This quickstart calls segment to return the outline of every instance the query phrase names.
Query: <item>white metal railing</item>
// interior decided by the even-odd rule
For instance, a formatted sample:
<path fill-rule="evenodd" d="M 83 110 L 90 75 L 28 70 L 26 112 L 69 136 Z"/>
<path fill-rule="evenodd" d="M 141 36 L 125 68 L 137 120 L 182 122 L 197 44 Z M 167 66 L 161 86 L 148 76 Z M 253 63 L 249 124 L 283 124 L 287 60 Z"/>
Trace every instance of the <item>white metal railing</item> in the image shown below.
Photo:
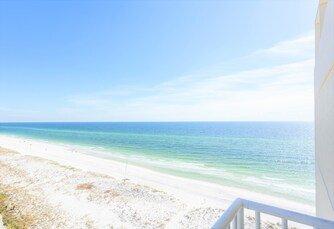
<path fill-rule="evenodd" d="M 332 221 L 312 216 L 288 210 L 264 204 L 244 199 L 237 198 L 230 206 L 216 222 L 212 227 L 212 229 L 230 229 L 231 227 L 234 229 L 244 229 L 244 209 L 249 209 L 255 211 L 255 228 L 260 229 L 261 225 L 260 213 L 265 213 L 277 217 L 281 218 L 281 229 L 288 229 L 288 221 L 291 221 L 306 225 L 311 226 L 317 229 L 334 229 L 334 221 Z"/>

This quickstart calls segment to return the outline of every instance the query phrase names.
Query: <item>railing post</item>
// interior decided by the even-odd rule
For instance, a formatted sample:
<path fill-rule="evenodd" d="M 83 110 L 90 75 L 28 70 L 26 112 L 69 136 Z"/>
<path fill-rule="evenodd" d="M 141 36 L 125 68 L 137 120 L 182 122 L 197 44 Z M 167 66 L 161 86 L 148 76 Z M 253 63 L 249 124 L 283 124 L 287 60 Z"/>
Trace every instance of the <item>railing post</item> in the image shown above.
<path fill-rule="evenodd" d="M 237 220 L 238 222 L 237 217 L 238 219 L 237 215 L 237 213 L 234 217 L 233 221 L 232 222 L 232 229 L 237 229 Z"/>
<path fill-rule="evenodd" d="M 288 229 L 288 224 L 287 219 L 283 218 L 282 219 L 281 228 L 284 229 Z"/>
<path fill-rule="evenodd" d="M 238 212 L 237 215 L 238 224 L 237 227 L 239 229 L 244 229 L 244 207 L 241 207 Z"/>
<path fill-rule="evenodd" d="M 259 229 L 261 228 L 261 223 L 260 212 L 259 211 L 255 211 L 255 225 L 256 227 L 254 228 Z"/>

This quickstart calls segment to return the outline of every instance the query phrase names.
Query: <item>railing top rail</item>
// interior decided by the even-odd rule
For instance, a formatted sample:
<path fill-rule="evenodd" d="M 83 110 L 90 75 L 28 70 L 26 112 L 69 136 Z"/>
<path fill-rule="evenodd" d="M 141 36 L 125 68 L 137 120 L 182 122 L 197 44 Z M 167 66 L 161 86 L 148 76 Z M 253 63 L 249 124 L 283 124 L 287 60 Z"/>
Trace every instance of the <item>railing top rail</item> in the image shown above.
<path fill-rule="evenodd" d="M 315 227 L 318 228 L 334 228 L 334 221 L 332 221 L 313 216 L 293 211 L 281 208 L 268 205 L 248 200 L 244 199 L 242 199 L 242 203 L 244 207 L 253 210 L 272 215 L 277 217 L 284 218 L 288 220 Z"/>
<path fill-rule="evenodd" d="M 216 229 L 217 228 L 224 228 L 228 226 L 235 216 L 239 209 L 243 207 L 249 209 L 278 217 L 288 219 L 286 220 L 297 222 L 306 225 L 312 226 L 316 228 L 334 228 L 334 221 L 332 221 L 313 216 L 300 213 L 268 205 L 248 200 L 237 198 L 232 204 L 215 223 L 212 228 Z"/>
<path fill-rule="evenodd" d="M 228 209 L 226 209 L 222 215 L 216 222 L 212 227 L 212 229 L 226 228 L 230 223 L 233 219 L 236 214 L 241 207 L 243 206 L 242 199 L 238 198 L 230 205 Z"/>

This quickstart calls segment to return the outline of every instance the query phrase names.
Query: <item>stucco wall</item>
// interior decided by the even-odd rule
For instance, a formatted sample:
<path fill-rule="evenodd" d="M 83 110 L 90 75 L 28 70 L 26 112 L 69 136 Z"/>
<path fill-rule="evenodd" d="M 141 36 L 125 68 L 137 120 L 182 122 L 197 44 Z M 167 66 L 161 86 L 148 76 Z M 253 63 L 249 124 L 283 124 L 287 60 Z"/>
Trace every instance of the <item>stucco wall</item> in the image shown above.
<path fill-rule="evenodd" d="M 315 124 L 316 158 L 316 211 L 318 216 L 320 217 L 334 220 L 334 0 L 320 0 L 316 22 L 316 44 L 315 67 Z"/>

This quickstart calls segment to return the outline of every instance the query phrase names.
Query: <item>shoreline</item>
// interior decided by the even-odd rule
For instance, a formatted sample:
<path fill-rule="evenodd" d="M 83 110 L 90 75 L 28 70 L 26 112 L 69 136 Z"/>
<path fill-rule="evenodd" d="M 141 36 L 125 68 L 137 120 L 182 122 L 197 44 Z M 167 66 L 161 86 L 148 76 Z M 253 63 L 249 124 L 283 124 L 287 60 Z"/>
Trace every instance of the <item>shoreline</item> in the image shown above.
<path fill-rule="evenodd" d="M 118 179 L 127 179 L 135 183 L 149 186 L 153 188 L 165 191 L 189 202 L 201 203 L 206 202 L 213 206 L 226 208 L 237 197 L 249 199 L 308 214 L 314 215 L 315 210 L 312 206 L 295 202 L 281 198 L 232 187 L 224 186 L 212 183 L 175 176 L 155 171 L 145 168 L 124 163 L 110 159 L 102 158 L 79 152 L 85 150 L 83 146 L 80 150 L 68 144 L 59 144 L 19 137 L 16 137 L 0 134 L 0 145 L 1 147 L 13 150 L 25 155 L 35 156 L 54 161 L 62 165 L 69 166 L 86 171 L 109 175 Z"/>

